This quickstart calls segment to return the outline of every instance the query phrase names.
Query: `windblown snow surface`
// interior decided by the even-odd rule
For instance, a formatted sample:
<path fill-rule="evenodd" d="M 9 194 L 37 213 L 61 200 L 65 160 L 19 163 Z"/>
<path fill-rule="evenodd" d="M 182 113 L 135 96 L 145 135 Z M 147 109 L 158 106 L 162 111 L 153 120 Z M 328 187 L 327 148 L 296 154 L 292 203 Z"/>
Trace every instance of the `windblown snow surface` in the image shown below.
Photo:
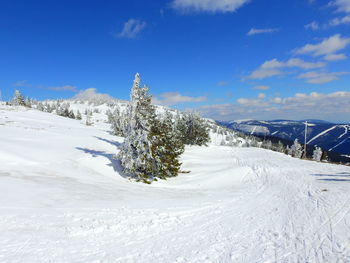
<path fill-rule="evenodd" d="M 182 159 L 184 171 L 190 171 L 170 180 L 156 182 L 150 185 L 129 181 L 122 173 L 119 163 L 114 157 L 124 139 L 108 134 L 108 125 L 103 123 L 87 126 L 77 121 L 34 110 L 15 109 L 3 106 L 0 110 L 0 262 L 350 262 L 350 167 L 300 160 L 275 152 L 254 148 L 238 148 L 210 145 L 206 147 L 187 147 Z"/>

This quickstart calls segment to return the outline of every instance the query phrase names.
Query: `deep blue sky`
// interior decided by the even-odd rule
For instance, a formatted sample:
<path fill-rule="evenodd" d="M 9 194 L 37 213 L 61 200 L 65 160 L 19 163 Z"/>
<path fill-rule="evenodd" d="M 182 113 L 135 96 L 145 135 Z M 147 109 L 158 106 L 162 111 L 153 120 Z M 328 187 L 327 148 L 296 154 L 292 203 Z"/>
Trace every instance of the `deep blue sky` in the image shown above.
<path fill-rule="evenodd" d="M 321 118 L 336 121 L 349 121 L 350 109 L 346 104 L 350 97 L 350 64 L 348 59 L 350 43 L 350 1 L 342 0 L 331 1 L 312 0 L 250 0 L 227 0 L 228 6 L 222 6 L 223 0 L 120 1 L 116 0 L 93 1 L 73 0 L 67 1 L 41 0 L 2 0 L 0 4 L 0 89 L 5 100 L 11 97 L 15 89 L 20 89 L 25 95 L 39 99 L 72 97 L 79 91 L 94 87 L 99 93 L 106 93 L 121 99 L 128 99 L 134 73 L 140 72 L 143 82 L 149 85 L 158 102 L 180 108 L 196 108 L 207 116 L 219 119 L 255 118 Z M 278 60 L 266 66 L 261 66 L 265 61 Z M 247 34 L 251 30 L 257 34 Z M 324 110 L 315 111 L 316 107 Z"/>

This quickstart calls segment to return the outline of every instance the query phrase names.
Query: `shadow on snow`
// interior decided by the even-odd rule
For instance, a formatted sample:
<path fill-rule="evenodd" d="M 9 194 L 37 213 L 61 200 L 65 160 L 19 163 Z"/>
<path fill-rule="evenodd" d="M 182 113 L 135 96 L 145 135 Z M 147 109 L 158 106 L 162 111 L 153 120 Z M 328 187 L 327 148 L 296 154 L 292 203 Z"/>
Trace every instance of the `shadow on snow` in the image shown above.
<path fill-rule="evenodd" d="M 323 181 L 327 181 L 342 182 L 346 182 L 346 181 L 350 182 L 350 173 L 346 172 L 340 172 L 342 173 L 332 174 L 312 174 L 312 176 L 320 177 L 316 180 Z M 326 177 L 328 178 L 323 178 Z"/>
<path fill-rule="evenodd" d="M 110 162 L 111 163 L 107 165 L 110 166 L 115 170 L 113 171 L 117 172 L 121 177 L 125 178 L 129 178 L 129 176 L 124 173 L 121 165 L 120 160 L 118 160 L 115 154 L 110 154 L 103 151 L 98 151 L 86 148 L 76 147 L 76 149 L 84 152 L 85 153 L 89 154 L 93 157 L 97 157 L 101 156 L 108 159 Z"/>
<path fill-rule="evenodd" d="M 96 136 L 94 136 L 96 139 L 97 137 L 97 139 L 110 144 L 118 148 L 119 149 L 122 145 L 122 143 L 118 143 L 120 142 L 110 140 Z"/>

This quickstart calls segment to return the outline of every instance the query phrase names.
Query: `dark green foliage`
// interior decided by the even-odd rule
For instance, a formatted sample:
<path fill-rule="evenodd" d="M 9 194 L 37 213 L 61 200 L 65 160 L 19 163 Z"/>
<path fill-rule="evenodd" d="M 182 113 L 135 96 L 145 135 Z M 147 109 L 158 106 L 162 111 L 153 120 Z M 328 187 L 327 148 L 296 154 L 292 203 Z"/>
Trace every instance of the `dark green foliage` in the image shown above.
<path fill-rule="evenodd" d="M 75 116 L 77 120 L 82 120 L 82 116 L 79 110 L 78 109 L 76 116 Z"/>
<path fill-rule="evenodd" d="M 178 175 L 180 168 L 181 164 L 179 160 L 180 155 L 184 152 L 184 145 L 181 138 L 174 128 L 175 128 L 172 115 L 168 111 L 163 119 L 155 118 L 153 119 L 151 129 L 149 135 L 149 139 L 152 143 L 151 152 L 153 157 L 156 164 L 155 167 L 154 176 L 164 180 L 168 177 L 174 177 Z"/>
<path fill-rule="evenodd" d="M 74 110 L 70 110 L 68 114 L 68 117 L 74 119 L 75 119 L 75 115 L 73 111 Z"/>
<path fill-rule="evenodd" d="M 200 145 L 198 146 L 206 145 L 210 140 L 209 134 L 209 130 L 205 121 L 205 120 L 196 114 L 192 113 L 187 113 L 189 114 L 185 114 L 177 119 L 177 128 L 179 132 L 181 135 L 182 142 L 187 145 Z"/>

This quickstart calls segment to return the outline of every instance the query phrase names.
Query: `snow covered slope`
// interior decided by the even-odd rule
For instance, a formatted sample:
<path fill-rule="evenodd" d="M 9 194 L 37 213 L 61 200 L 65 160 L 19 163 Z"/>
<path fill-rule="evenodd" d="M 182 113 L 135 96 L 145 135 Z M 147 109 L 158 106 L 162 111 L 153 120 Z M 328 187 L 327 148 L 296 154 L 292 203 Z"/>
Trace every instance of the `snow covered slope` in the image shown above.
<path fill-rule="evenodd" d="M 253 148 L 237 148 L 211 145 L 207 147 L 187 147 L 182 159 L 184 171 L 192 171 L 169 180 L 156 182 L 151 185 L 132 182 L 123 177 L 119 163 L 114 157 L 124 139 L 108 134 L 108 124 L 99 122 L 92 126 L 86 126 L 78 121 L 34 110 L 18 109 L 0 106 L 0 262 L 350 262 L 350 167 L 299 160 L 276 152 Z"/>

